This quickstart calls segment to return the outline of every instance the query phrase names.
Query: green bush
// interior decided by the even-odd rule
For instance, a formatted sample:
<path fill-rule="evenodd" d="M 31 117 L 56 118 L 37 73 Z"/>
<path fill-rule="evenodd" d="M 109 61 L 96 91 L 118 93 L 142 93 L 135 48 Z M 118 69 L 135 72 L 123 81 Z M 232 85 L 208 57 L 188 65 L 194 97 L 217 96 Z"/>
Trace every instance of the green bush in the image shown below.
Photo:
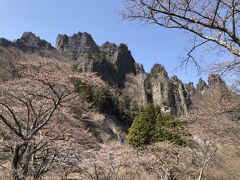
<path fill-rule="evenodd" d="M 183 132 L 184 132 L 184 123 L 175 119 L 175 118 L 169 115 L 167 115 L 159 114 L 156 120 L 155 129 L 154 140 L 155 142 L 159 141 L 163 141 L 168 140 L 175 143 L 179 145 L 185 145 L 186 143 L 184 139 L 184 135 L 185 136 Z"/>
<path fill-rule="evenodd" d="M 134 118 L 138 112 L 138 105 L 129 98 L 128 96 L 122 95 L 119 93 L 114 94 L 110 92 L 107 88 L 103 88 L 94 86 L 90 86 L 79 83 L 78 85 L 77 83 L 77 91 L 79 94 L 83 94 L 87 101 L 92 104 L 93 107 L 97 109 L 101 112 L 110 114 L 118 116 L 118 117 L 123 121 L 130 127 L 132 123 Z"/>
<path fill-rule="evenodd" d="M 136 117 L 133 122 L 131 127 L 130 127 L 127 139 L 128 143 L 136 147 L 142 146 L 150 143 L 154 134 L 155 129 L 156 113 L 156 108 L 152 105 L 147 105 L 146 107 L 142 108 L 140 112 Z"/>
<path fill-rule="evenodd" d="M 133 122 L 131 127 L 129 129 L 127 140 L 129 144 L 133 145 L 135 147 L 139 147 L 152 143 L 152 142 L 165 141 L 167 140 L 179 145 L 185 145 L 186 143 L 184 139 L 184 135 L 183 131 L 184 126 L 183 122 L 176 120 L 172 116 L 168 115 L 161 114 L 159 106 L 155 107 L 153 106 L 155 105 L 148 105 L 146 106 L 141 108 L 140 112 L 136 117 Z"/>
<path fill-rule="evenodd" d="M 94 86 L 85 85 L 83 84 L 79 84 L 77 90 L 79 94 L 83 94 L 87 101 L 92 104 L 92 106 L 99 110 L 99 111 L 104 112 L 110 113 L 116 111 L 117 101 L 110 93 L 107 89 Z"/>

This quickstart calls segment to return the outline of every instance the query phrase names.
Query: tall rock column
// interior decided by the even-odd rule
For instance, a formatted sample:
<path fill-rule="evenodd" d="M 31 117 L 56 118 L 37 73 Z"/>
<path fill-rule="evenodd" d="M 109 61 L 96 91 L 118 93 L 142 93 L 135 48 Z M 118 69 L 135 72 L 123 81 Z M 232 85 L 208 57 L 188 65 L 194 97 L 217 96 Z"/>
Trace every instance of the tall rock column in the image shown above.
<path fill-rule="evenodd" d="M 123 91 L 134 101 L 138 104 L 141 105 L 146 104 L 148 103 L 147 92 L 146 82 L 147 80 L 147 74 L 146 74 L 142 65 L 136 63 L 136 75 L 132 73 L 127 75 L 126 78 Z"/>
<path fill-rule="evenodd" d="M 174 94 L 175 98 L 176 114 L 180 115 L 185 114 L 183 115 L 187 115 L 188 111 L 188 106 L 189 106 L 191 102 L 190 103 L 190 98 L 187 92 L 187 90 L 184 85 L 177 77 L 178 76 L 173 76 L 171 79 L 171 81 L 175 88 L 175 92 Z"/>
<path fill-rule="evenodd" d="M 190 105 L 190 99 L 188 95 L 184 85 L 183 84 L 177 77 L 178 76 L 173 76 L 170 80 L 168 76 L 168 75 L 163 66 L 159 65 L 160 64 L 155 64 L 152 69 L 150 74 L 151 78 L 152 96 L 152 100 L 155 105 L 159 105 L 160 106 L 163 113 L 169 113 L 173 115 L 178 115 L 187 114 L 187 110 L 189 105 Z"/>
<path fill-rule="evenodd" d="M 172 113 L 174 108 L 176 108 L 171 106 L 171 92 L 170 83 L 167 72 L 165 71 L 164 67 L 158 64 L 155 64 L 152 69 L 150 74 L 151 78 L 152 96 L 152 100 L 155 105 L 159 105 L 161 107 L 162 111 L 168 113 Z"/>

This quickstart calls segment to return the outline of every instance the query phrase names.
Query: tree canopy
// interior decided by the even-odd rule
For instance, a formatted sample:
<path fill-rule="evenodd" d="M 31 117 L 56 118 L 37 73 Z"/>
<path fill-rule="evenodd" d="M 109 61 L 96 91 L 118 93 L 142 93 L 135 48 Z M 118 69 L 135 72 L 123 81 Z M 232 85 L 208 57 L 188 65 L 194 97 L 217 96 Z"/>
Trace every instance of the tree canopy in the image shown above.
<path fill-rule="evenodd" d="M 193 34 L 193 46 L 188 50 L 186 58 L 183 59 L 182 64 L 187 64 L 190 60 L 199 68 L 199 62 L 193 53 L 202 46 L 207 47 L 207 49 L 216 50 L 222 53 L 227 53 L 227 58 L 219 61 L 210 68 L 210 71 L 216 73 L 222 73 L 229 72 L 233 73 L 237 76 L 235 84 L 239 87 L 240 83 L 238 79 L 240 66 L 240 15 L 240 0 L 166 0 L 124 0 L 125 7 L 121 13 L 123 18 L 129 20 L 138 20 L 166 28 L 182 29 Z"/>

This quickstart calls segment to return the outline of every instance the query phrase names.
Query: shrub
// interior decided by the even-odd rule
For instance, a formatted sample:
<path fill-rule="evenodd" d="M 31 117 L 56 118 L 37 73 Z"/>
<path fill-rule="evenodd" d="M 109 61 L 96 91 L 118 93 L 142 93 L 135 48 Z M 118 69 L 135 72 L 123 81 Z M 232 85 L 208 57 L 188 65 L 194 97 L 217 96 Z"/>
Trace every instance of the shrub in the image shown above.
<path fill-rule="evenodd" d="M 97 109 L 101 112 L 106 113 L 117 116 L 123 121 L 130 127 L 132 123 L 134 118 L 138 112 L 138 106 L 136 103 L 132 102 L 130 98 L 117 92 L 114 94 L 108 89 L 94 86 L 90 86 L 82 84 L 83 83 L 78 83 L 77 86 L 77 91 L 85 97 L 88 102 L 92 104 L 93 107 Z"/>
<path fill-rule="evenodd" d="M 129 144 L 133 145 L 135 147 L 139 147 L 152 143 L 152 142 L 165 141 L 167 140 L 175 143 L 179 145 L 185 145 L 186 143 L 184 139 L 183 126 L 183 122 L 176 120 L 172 116 L 168 115 L 161 114 L 159 106 L 154 107 L 154 105 L 148 105 L 146 106 L 141 108 L 140 112 L 136 117 L 133 122 L 131 127 L 129 128 L 128 137 L 127 139 Z"/>
<path fill-rule="evenodd" d="M 154 106 L 152 105 L 146 105 L 148 106 L 144 107 L 134 120 L 132 126 L 130 127 L 127 139 L 128 143 L 136 147 L 142 146 L 150 143 L 154 134 L 155 126 L 156 114 L 156 110 Z"/>
<path fill-rule="evenodd" d="M 159 141 L 163 141 L 168 140 L 175 143 L 179 145 L 185 145 L 186 143 L 184 139 L 183 127 L 184 123 L 175 119 L 175 118 L 169 115 L 167 115 L 159 114 L 156 120 L 155 130 L 154 139 L 155 142 Z"/>

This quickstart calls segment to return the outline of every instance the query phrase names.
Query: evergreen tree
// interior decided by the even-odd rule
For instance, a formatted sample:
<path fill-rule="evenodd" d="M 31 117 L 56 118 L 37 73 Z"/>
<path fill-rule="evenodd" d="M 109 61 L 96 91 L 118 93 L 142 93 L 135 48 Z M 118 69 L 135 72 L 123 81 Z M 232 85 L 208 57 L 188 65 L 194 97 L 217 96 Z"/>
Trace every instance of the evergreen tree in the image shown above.
<path fill-rule="evenodd" d="M 160 114 L 157 116 L 155 128 L 154 141 L 164 141 L 165 137 L 164 130 L 164 119 L 162 115 Z"/>
<path fill-rule="evenodd" d="M 156 109 L 155 109 L 154 105 L 147 105 L 147 106 L 143 108 L 141 112 L 137 116 L 134 120 L 132 125 L 129 130 L 128 137 L 128 143 L 136 147 L 142 146 L 150 143 L 154 134 L 155 127 L 156 113 L 155 114 Z"/>
<path fill-rule="evenodd" d="M 140 112 L 136 117 L 134 120 L 132 125 L 129 130 L 128 137 L 127 139 L 129 144 L 133 145 L 135 147 L 143 146 L 151 143 L 152 142 L 164 141 L 167 140 L 175 143 L 179 145 L 185 145 L 186 142 L 183 140 L 184 134 L 182 130 L 183 126 L 183 123 L 177 120 L 175 120 L 173 116 L 161 114 L 159 106 L 153 107 L 155 106 L 151 104 L 141 108 Z"/>
<path fill-rule="evenodd" d="M 156 120 L 155 131 L 154 136 L 154 140 L 155 142 L 159 141 L 163 141 L 167 140 L 179 145 L 185 145 L 186 142 L 184 141 L 183 136 L 184 138 L 184 134 L 182 131 L 183 123 L 174 119 L 174 117 L 169 115 L 165 115 L 159 114 Z"/>

